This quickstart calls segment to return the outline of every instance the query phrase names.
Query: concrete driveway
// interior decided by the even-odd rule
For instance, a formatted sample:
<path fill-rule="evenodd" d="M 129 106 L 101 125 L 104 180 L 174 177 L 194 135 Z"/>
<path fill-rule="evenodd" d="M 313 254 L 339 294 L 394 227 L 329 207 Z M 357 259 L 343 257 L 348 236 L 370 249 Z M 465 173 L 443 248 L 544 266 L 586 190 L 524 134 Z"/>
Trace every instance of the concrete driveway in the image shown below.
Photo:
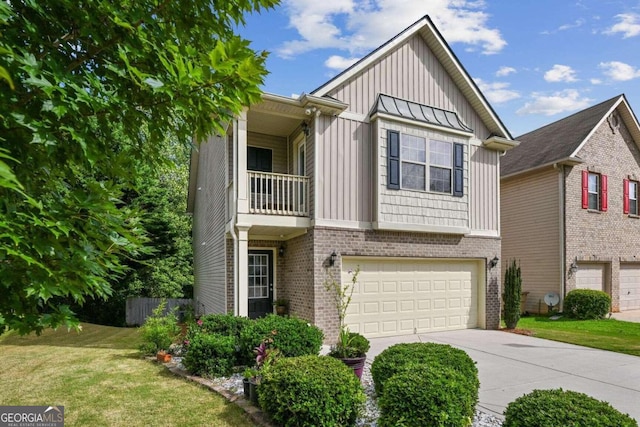
<path fill-rule="evenodd" d="M 503 418 L 502 414 L 507 405 L 518 397 L 537 389 L 559 388 L 581 392 L 610 403 L 616 409 L 631 416 L 640 422 L 640 357 L 631 356 L 499 331 L 474 329 L 385 338 L 371 339 L 371 348 L 367 355 L 370 361 L 388 346 L 402 342 L 432 342 L 448 344 L 463 350 L 477 363 L 480 381 L 479 408 L 485 412 L 492 413 Z"/>

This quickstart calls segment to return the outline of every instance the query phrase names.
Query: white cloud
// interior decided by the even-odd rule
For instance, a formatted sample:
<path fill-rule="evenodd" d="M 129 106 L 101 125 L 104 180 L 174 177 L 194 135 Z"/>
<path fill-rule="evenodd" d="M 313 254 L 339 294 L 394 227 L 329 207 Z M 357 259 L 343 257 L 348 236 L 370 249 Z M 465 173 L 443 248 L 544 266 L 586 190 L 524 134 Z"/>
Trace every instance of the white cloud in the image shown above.
<path fill-rule="evenodd" d="M 337 55 L 331 55 L 323 64 L 328 68 L 336 70 L 343 70 L 349 67 L 358 61 L 361 58 L 347 58 Z"/>
<path fill-rule="evenodd" d="M 483 11 L 485 6 L 484 1 L 462 0 L 431 0 L 419 3 L 413 0 L 283 0 L 284 11 L 289 15 L 289 25 L 299 33 L 300 38 L 285 42 L 276 52 L 282 57 L 291 57 L 311 50 L 329 48 L 347 51 L 353 56 L 365 53 L 377 47 L 423 16 L 428 14 L 442 33 L 448 43 L 464 43 L 486 54 L 495 54 L 507 45 L 499 30 L 488 26 L 489 15 Z"/>
<path fill-rule="evenodd" d="M 575 71 L 569 66 L 556 64 L 544 74 L 544 79 L 548 82 L 574 82 L 578 80 L 575 77 Z"/>
<path fill-rule="evenodd" d="M 496 73 L 495 75 L 499 77 L 503 77 L 513 73 L 515 73 L 517 72 L 515 68 L 512 67 L 502 66 Z"/>
<path fill-rule="evenodd" d="M 599 64 L 599 67 L 602 68 L 605 75 L 613 80 L 618 81 L 627 81 L 636 78 L 640 77 L 640 70 L 628 64 L 617 61 L 613 61 L 609 62 L 604 62 Z"/>
<path fill-rule="evenodd" d="M 506 102 L 520 97 L 520 94 L 516 91 L 508 89 L 510 83 L 498 82 L 489 83 L 477 78 L 474 81 L 485 96 L 491 103 L 498 104 Z"/>
<path fill-rule="evenodd" d="M 614 25 L 603 33 L 607 34 L 611 34 L 622 33 L 623 38 L 628 38 L 640 35 L 640 15 L 635 14 L 631 13 L 625 14 L 620 14 L 615 17 L 620 21 Z"/>
<path fill-rule="evenodd" d="M 591 84 L 595 85 L 599 85 L 603 83 L 601 79 L 595 78 L 591 78 L 590 81 Z"/>
<path fill-rule="evenodd" d="M 565 112 L 570 112 L 580 110 L 589 106 L 592 100 L 581 96 L 577 90 L 569 89 L 547 95 L 537 92 L 532 93 L 533 101 L 525 103 L 526 104 L 515 113 L 519 115 L 525 115 L 540 114 L 549 116 Z"/>
<path fill-rule="evenodd" d="M 556 33 L 562 31 L 566 31 L 571 29 L 580 27 L 585 23 L 585 19 L 578 19 L 572 23 L 559 26 L 557 29 L 553 30 L 548 30 L 542 31 L 542 35 L 543 34 L 547 35 Z"/>

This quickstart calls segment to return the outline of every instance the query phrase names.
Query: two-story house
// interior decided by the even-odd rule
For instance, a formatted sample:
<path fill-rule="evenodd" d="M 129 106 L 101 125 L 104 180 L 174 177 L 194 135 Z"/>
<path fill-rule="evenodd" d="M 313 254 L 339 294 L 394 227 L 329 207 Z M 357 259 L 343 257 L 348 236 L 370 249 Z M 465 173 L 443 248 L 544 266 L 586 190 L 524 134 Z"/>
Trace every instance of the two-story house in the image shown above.
<path fill-rule="evenodd" d="M 638 203 L 638 191 L 640 184 L 640 126 L 624 95 L 620 95 L 519 137 L 520 145 L 502 158 L 501 185 L 502 257 L 504 261 L 518 259 L 522 268 L 523 290 L 528 291 L 526 310 L 532 312 L 546 312 L 548 308 L 544 301 L 546 293 L 556 293 L 562 302 L 567 292 L 577 288 L 597 289 L 610 293 L 614 312 L 640 308 L 640 215 Z"/>
<path fill-rule="evenodd" d="M 327 341 L 336 337 L 339 323 L 333 297 L 323 286 L 331 274 L 341 281 L 351 280 L 350 271 L 361 268 L 347 317 L 350 329 L 371 337 L 465 328 L 498 328 L 500 312 L 500 271 L 499 168 L 502 154 L 517 144 L 429 18 L 424 17 L 321 87 L 295 98 L 267 94 L 228 125 L 225 135 L 212 135 L 192 156 L 189 198 L 189 208 L 194 214 L 195 285 L 194 296 L 198 313 L 227 312 L 254 318 L 271 312 L 273 298 L 288 298 L 291 314 L 309 320 L 324 330 Z"/>

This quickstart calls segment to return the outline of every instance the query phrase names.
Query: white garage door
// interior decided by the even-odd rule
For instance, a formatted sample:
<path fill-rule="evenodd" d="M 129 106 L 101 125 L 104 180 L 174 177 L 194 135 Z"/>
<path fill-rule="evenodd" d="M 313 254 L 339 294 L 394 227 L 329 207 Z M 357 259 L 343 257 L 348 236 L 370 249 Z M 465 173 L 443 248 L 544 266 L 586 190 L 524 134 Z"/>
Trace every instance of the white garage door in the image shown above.
<path fill-rule="evenodd" d="M 631 310 L 635 310 L 640 309 L 640 266 L 637 264 L 621 264 L 620 269 L 620 311 Z"/>
<path fill-rule="evenodd" d="M 473 328 L 478 326 L 479 309 L 478 305 L 478 262 L 463 260 L 449 261 L 353 258 L 343 260 L 342 283 L 351 279 L 348 271 L 360 266 L 360 272 L 346 318 L 346 322 L 352 332 L 360 332 L 368 338 L 429 332 L 434 331 Z"/>
<path fill-rule="evenodd" d="M 579 264 L 577 273 L 576 274 L 576 287 L 580 289 L 590 289 L 604 291 L 604 265 L 600 264 Z"/>

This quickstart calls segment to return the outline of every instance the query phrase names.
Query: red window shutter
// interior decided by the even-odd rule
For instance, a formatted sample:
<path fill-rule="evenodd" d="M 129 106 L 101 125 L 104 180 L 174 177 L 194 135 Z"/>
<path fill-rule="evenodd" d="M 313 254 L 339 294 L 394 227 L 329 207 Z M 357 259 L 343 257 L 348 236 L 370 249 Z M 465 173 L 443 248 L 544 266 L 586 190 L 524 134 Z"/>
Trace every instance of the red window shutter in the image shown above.
<path fill-rule="evenodd" d="M 624 178 L 623 183 L 623 212 L 624 214 L 628 214 L 630 205 L 629 204 L 629 180 Z"/>
<path fill-rule="evenodd" d="M 584 170 L 583 172 L 582 170 L 582 208 L 584 209 L 588 209 L 589 205 L 588 190 L 588 171 Z"/>
<path fill-rule="evenodd" d="M 608 208 L 608 199 L 607 180 L 607 176 L 605 175 L 601 175 L 601 211 L 606 212 Z"/>

